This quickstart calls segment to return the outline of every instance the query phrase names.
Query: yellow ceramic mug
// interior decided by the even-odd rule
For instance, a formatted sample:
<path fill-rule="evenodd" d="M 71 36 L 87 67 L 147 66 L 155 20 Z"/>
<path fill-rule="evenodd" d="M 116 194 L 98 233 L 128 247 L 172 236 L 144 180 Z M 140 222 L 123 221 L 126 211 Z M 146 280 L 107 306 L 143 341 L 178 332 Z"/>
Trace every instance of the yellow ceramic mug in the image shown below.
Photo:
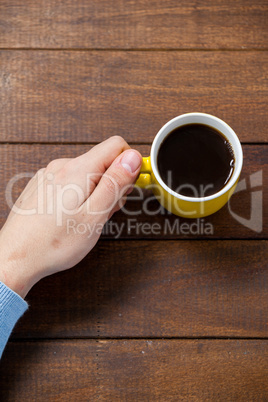
<path fill-rule="evenodd" d="M 199 218 L 212 214 L 217 211 L 226 204 L 234 191 L 241 172 L 243 161 L 243 157 L 242 148 L 238 138 L 234 131 L 222 120 L 212 115 L 201 113 L 187 113 L 174 118 L 164 125 L 157 134 L 152 144 L 150 156 L 143 158 L 140 174 L 136 182 L 136 185 L 143 188 L 150 188 L 158 200 L 166 209 L 179 216 L 191 218 Z M 222 133 L 232 146 L 235 158 L 235 167 L 231 178 L 223 188 L 216 193 L 209 196 L 201 197 L 192 197 L 184 196 L 174 191 L 167 186 L 160 177 L 157 165 L 157 156 L 159 148 L 162 142 L 171 131 L 181 126 L 192 123 L 196 123 L 208 125 Z"/>

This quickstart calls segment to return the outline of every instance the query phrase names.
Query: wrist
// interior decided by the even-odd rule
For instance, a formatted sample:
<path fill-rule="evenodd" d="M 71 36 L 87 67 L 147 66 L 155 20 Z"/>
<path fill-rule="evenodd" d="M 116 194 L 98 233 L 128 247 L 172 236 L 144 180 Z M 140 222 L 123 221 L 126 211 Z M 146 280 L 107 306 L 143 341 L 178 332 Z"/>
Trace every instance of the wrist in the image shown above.
<path fill-rule="evenodd" d="M 24 299 L 27 294 L 30 290 L 33 285 L 34 285 L 34 281 L 27 275 L 23 272 L 23 268 L 19 267 L 15 268 L 13 265 L 0 261 L 0 281 L 4 283 L 8 287 Z"/>

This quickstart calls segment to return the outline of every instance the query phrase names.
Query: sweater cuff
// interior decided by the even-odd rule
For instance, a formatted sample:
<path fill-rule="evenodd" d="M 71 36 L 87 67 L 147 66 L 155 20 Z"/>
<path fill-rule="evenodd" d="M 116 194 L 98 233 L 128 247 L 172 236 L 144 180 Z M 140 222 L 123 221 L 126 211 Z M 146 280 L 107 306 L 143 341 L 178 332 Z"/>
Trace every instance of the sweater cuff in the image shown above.
<path fill-rule="evenodd" d="M 2 354 L 3 350 L 12 331 L 17 321 L 23 314 L 28 308 L 28 303 L 20 296 L 4 284 L 5 283 L 0 282 L 0 359 Z"/>

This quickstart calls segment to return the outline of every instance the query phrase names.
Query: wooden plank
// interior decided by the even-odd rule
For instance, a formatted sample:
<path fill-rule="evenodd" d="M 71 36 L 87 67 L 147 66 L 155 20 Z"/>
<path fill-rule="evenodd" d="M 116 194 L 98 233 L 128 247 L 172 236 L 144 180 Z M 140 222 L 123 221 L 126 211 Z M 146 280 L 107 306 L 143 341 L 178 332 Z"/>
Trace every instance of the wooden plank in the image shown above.
<path fill-rule="evenodd" d="M 268 337 L 267 310 L 268 306 L 267 291 L 268 270 L 267 259 L 267 241 L 253 241 L 100 241 L 86 258 L 75 269 L 45 278 L 32 289 L 26 298 L 30 305 L 30 309 L 23 317 L 13 333 L 13 338 L 97 337 Z"/>
<path fill-rule="evenodd" d="M 103 400 L 130 400 L 135 401 L 138 395 L 139 400 L 149 400 L 172 401 L 176 400 L 193 401 L 215 400 L 219 401 L 244 400 L 265 400 L 268 395 L 268 390 L 266 378 L 267 372 L 267 341 L 258 342 L 242 341 L 177 341 L 148 341 L 104 342 L 103 349 L 100 354 L 103 365 L 99 371 L 103 388 Z M 127 392 L 127 398 L 124 398 Z"/>
<path fill-rule="evenodd" d="M 96 356 L 97 346 L 96 341 L 86 342 L 41 342 L 19 343 L 9 344 L 6 349 L 1 360 L 0 373 L 0 397 L 1 401 L 16 401 L 20 400 L 27 401 L 77 401 L 96 400 L 98 392 L 98 380 L 97 376 L 98 368 L 98 364 Z"/>
<path fill-rule="evenodd" d="M 149 190 L 141 191 L 136 190 L 130 195 L 123 211 L 116 213 L 103 230 L 103 237 L 121 239 L 147 239 L 152 238 L 156 239 L 211 238 L 251 238 L 268 239 L 268 188 L 267 184 L 268 170 L 268 146 L 252 145 L 243 145 L 244 165 L 241 180 L 246 180 L 247 189 L 239 192 L 233 196 L 229 204 L 217 213 L 200 221 L 180 218 L 168 213 L 162 208 Z M 87 151 L 93 145 L 46 145 L 6 144 L 0 146 L 0 159 L 2 163 L 0 167 L 0 203 L 2 207 L 0 211 L 0 224 L 3 224 L 9 212 L 5 191 L 12 178 L 19 174 L 36 172 L 40 167 L 46 166 L 50 160 L 61 157 L 74 157 Z M 30 178 L 21 178 L 14 183 L 12 192 L 13 200 L 17 198 Z M 250 176 L 261 171 L 263 184 L 256 187 L 250 188 Z M 134 145 L 144 156 L 150 153 L 150 145 Z M 257 201 L 253 202 L 253 194 L 259 194 Z M 239 221 L 240 217 L 245 218 L 247 222 Z M 259 215 L 262 209 L 261 202 L 263 203 L 263 215 Z M 255 216 L 251 210 L 258 210 Z"/>
<path fill-rule="evenodd" d="M 123 340 L 103 340 L 98 342 L 91 340 L 77 340 L 79 341 L 27 342 L 13 342 L 9 344 L 1 362 L 0 375 L 0 396 L 2 401 L 33 401 L 93 401 L 97 400 L 106 401 L 201 401 L 266 401 L 268 397 L 267 374 L 267 340 Z"/>
<path fill-rule="evenodd" d="M 40 0 L 27 0 L 22 3 L 15 0 L 1 1 L 0 10 L 0 47 L 52 48 L 113 48 L 128 49 L 143 48 L 202 49 L 222 49 L 267 48 L 267 13 L 268 9 L 266 0 L 239 0 L 235 2 L 216 0 L 205 0 L 201 2 L 182 0 L 152 1 L 148 2 L 144 0 L 128 1 L 116 0 L 112 2 L 108 0 L 90 1 L 82 0 L 78 2 L 49 0 L 45 3 Z"/>
<path fill-rule="evenodd" d="M 99 141 L 112 135 L 123 135 L 128 141 L 150 143 L 162 125 L 175 116 L 188 112 L 199 111 L 213 114 L 223 119 L 235 130 L 242 141 L 251 142 L 268 142 L 267 86 L 267 74 L 268 52 L 198 52 L 194 51 L 170 52 L 129 52 L 107 51 L 103 52 L 39 51 L 1 51 L 0 56 L 1 63 L 0 72 L 1 81 L 0 96 L 1 115 L 0 128 L 0 141 L 57 142 L 92 142 Z"/>

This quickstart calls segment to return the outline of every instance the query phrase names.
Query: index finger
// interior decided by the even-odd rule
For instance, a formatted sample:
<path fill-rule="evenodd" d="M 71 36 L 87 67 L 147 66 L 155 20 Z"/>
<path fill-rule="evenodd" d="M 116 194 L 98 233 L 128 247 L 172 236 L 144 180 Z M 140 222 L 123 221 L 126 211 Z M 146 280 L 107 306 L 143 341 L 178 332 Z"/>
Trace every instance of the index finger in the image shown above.
<path fill-rule="evenodd" d="M 119 154 L 131 147 L 126 142 L 121 136 L 114 136 L 96 145 L 91 149 L 85 153 L 77 157 L 72 159 L 65 164 L 62 178 L 63 184 L 74 184 L 80 186 L 85 196 L 85 199 L 90 195 L 100 180 L 102 175 L 109 167 Z"/>

